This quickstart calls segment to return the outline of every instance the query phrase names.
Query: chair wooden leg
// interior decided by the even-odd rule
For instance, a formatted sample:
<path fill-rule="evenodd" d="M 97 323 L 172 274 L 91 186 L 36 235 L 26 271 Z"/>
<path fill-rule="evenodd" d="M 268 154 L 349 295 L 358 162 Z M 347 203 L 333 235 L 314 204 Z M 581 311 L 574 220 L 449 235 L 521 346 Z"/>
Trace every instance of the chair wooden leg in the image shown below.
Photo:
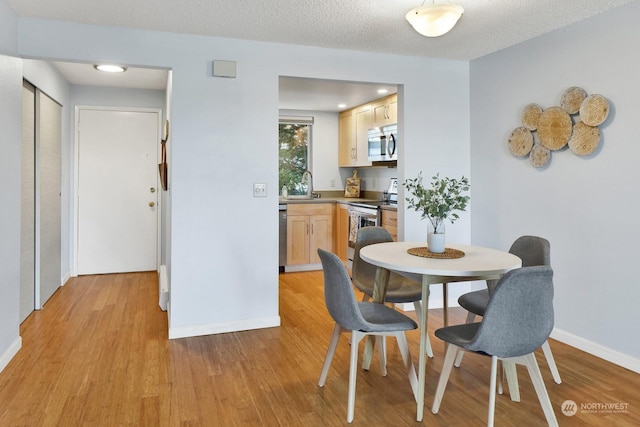
<path fill-rule="evenodd" d="M 323 366 L 320 377 L 318 385 L 322 388 L 324 386 L 333 357 L 341 334 L 342 328 L 336 323 L 333 330 L 332 334 Z"/>
<path fill-rule="evenodd" d="M 508 360 L 502 360 L 502 364 L 506 377 L 510 395 L 512 401 L 516 402 L 520 402 L 520 398 L 518 381 L 516 367 L 515 362 Z"/>
<path fill-rule="evenodd" d="M 498 363 L 497 374 L 497 390 L 498 394 L 502 395 L 503 393 L 503 384 L 504 370 L 499 359 Z"/>
<path fill-rule="evenodd" d="M 555 360 L 550 348 L 548 340 L 541 346 L 543 351 L 548 365 L 551 371 L 554 381 L 558 384 L 562 383 L 560 375 L 558 369 L 556 365 Z"/>
<path fill-rule="evenodd" d="M 417 376 L 413 362 L 410 353 L 406 336 L 404 332 L 397 332 L 393 335 L 395 335 L 403 361 L 405 368 L 407 369 L 409 381 L 415 398 L 417 403 L 418 395 L 418 381 Z"/>
<path fill-rule="evenodd" d="M 462 351 L 461 350 L 458 354 L 454 364 L 455 367 L 459 367 L 462 361 L 463 355 L 464 357 L 464 352 Z M 476 316 L 473 312 L 468 312 L 467 317 L 465 323 L 470 323 L 474 322 Z"/>
<path fill-rule="evenodd" d="M 386 361 L 386 337 L 382 336 L 376 336 L 376 345 L 378 346 L 379 358 L 380 367 L 382 376 L 387 376 Z"/>
<path fill-rule="evenodd" d="M 415 301 L 413 302 L 415 311 L 417 316 L 418 324 L 420 324 L 421 308 L 421 301 Z M 428 334 L 425 336 L 427 337 L 426 344 L 426 353 L 428 357 L 432 358 L 433 356 L 433 352 Z"/>
<path fill-rule="evenodd" d="M 487 426 L 489 427 L 493 427 L 494 423 L 495 405 L 496 389 L 497 364 L 498 360 L 497 356 L 491 356 L 491 367 L 490 390 Z"/>
<path fill-rule="evenodd" d="M 539 368 L 533 352 L 529 354 L 521 357 L 522 362 L 526 365 L 534 387 L 547 421 L 548 425 L 554 427 L 559 426 L 556 418 Z"/>
<path fill-rule="evenodd" d="M 439 409 L 450 374 L 453 366 L 454 360 L 458 351 L 463 351 L 458 346 L 449 343 L 447 347 L 442 369 L 437 387 L 434 398 L 434 401 L 432 407 L 432 413 L 438 413 Z"/>
<path fill-rule="evenodd" d="M 352 341 L 350 357 L 350 367 L 349 374 L 348 395 L 347 422 L 350 423 L 354 420 L 355 396 L 356 382 L 358 362 L 358 347 L 359 343 L 365 335 L 358 331 L 352 331 Z"/>

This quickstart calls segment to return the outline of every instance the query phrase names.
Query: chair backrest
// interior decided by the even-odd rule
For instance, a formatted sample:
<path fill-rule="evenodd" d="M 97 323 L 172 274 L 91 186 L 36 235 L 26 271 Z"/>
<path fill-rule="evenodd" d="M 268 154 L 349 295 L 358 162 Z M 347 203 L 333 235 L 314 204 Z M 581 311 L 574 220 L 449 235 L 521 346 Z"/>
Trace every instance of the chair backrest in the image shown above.
<path fill-rule="evenodd" d="M 324 278 L 324 283 L 325 303 L 328 310 L 333 319 L 342 327 L 348 330 L 364 330 L 367 324 L 358 307 L 352 285 L 346 268 L 343 264 L 339 257 L 332 253 L 318 248 L 318 254 L 322 263 Z"/>
<path fill-rule="evenodd" d="M 522 267 L 526 267 L 544 265 L 550 266 L 550 245 L 549 241 L 543 238 L 535 236 L 522 236 L 515 240 L 510 249 L 509 252 L 517 256 L 522 259 Z"/>
<path fill-rule="evenodd" d="M 543 265 L 550 266 L 550 245 L 549 241 L 541 237 L 524 235 L 516 239 L 509 249 L 509 253 L 516 255 L 522 260 L 522 267 L 538 266 Z M 490 291 L 493 292 L 498 280 L 488 280 L 487 285 Z"/>
<path fill-rule="evenodd" d="M 361 288 L 373 287 L 377 267 L 362 260 L 359 255 L 361 249 L 366 246 L 378 243 L 391 242 L 394 240 L 387 230 L 382 227 L 369 226 L 361 228 L 357 231 L 352 268 L 352 276 L 354 281 Z"/>
<path fill-rule="evenodd" d="M 501 357 L 515 357 L 531 353 L 540 347 L 548 338 L 553 328 L 554 321 L 553 302 L 553 272 L 550 266 L 533 266 L 516 269 L 507 273 L 501 278 L 491 296 L 481 324 L 475 336 L 466 348 Z"/>

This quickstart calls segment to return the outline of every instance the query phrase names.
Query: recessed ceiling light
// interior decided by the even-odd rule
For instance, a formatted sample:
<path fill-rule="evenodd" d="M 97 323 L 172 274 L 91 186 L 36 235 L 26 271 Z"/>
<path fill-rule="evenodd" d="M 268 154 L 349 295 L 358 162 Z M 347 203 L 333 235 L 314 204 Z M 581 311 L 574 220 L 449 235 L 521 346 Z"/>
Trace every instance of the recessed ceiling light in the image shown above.
<path fill-rule="evenodd" d="M 94 68 L 100 71 L 108 72 L 113 73 L 120 73 L 124 72 L 128 68 L 119 65 L 105 64 L 95 64 Z"/>
<path fill-rule="evenodd" d="M 388 90 L 386 89 L 378 89 L 377 93 L 378 92 L 380 94 L 384 94 L 388 93 Z"/>
<path fill-rule="evenodd" d="M 338 104 L 338 108 L 346 108 L 346 104 L 340 103 L 342 104 Z"/>

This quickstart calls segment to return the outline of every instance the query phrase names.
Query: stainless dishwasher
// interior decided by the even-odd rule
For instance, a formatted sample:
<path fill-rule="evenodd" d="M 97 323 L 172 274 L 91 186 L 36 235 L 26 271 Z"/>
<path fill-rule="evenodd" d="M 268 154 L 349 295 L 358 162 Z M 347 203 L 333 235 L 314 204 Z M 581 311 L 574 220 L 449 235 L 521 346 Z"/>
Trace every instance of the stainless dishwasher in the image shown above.
<path fill-rule="evenodd" d="M 286 265 L 287 257 L 287 204 L 279 204 L 279 272 L 284 272 L 284 266 Z"/>

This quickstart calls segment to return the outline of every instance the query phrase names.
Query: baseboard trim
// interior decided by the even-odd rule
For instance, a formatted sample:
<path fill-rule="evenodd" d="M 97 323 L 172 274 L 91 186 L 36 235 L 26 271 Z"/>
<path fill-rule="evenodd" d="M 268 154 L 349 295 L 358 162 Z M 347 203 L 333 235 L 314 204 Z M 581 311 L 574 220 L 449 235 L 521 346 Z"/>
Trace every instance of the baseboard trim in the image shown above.
<path fill-rule="evenodd" d="M 284 266 L 284 269 L 285 273 L 288 272 L 296 272 L 313 271 L 322 270 L 322 265 L 320 264 L 305 264 L 303 265 L 298 265 Z"/>
<path fill-rule="evenodd" d="M 169 299 L 169 289 L 167 268 L 166 265 L 161 265 L 159 272 L 159 305 L 162 311 L 167 311 L 167 307 Z"/>
<path fill-rule="evenodd" d="M 0 358 L 0 371 L 1 373 L 8 364 L 18 352 L 21 348 L 22 344 L 22 339 L 19 335 Z"/>
<path fill-rule="evenodd" d="M 577 336 L 561 330 L 554 328 L 551 334 L 551 338 L 593 355 L 607 361 L 630 370 L 637 373 L 640 373 L 640 359 L 637 359 L 630 356 Z"/>
<path fill-rule="evenodd" d="M 225 333 L 267 328 L 280 326 L 281 321 L 279 316 L 265 318 L 251 319 L 231 322 L 212 324 L 183 327 L 169 328 L 169 339 L 174 339 L 199 336 Z"/>

